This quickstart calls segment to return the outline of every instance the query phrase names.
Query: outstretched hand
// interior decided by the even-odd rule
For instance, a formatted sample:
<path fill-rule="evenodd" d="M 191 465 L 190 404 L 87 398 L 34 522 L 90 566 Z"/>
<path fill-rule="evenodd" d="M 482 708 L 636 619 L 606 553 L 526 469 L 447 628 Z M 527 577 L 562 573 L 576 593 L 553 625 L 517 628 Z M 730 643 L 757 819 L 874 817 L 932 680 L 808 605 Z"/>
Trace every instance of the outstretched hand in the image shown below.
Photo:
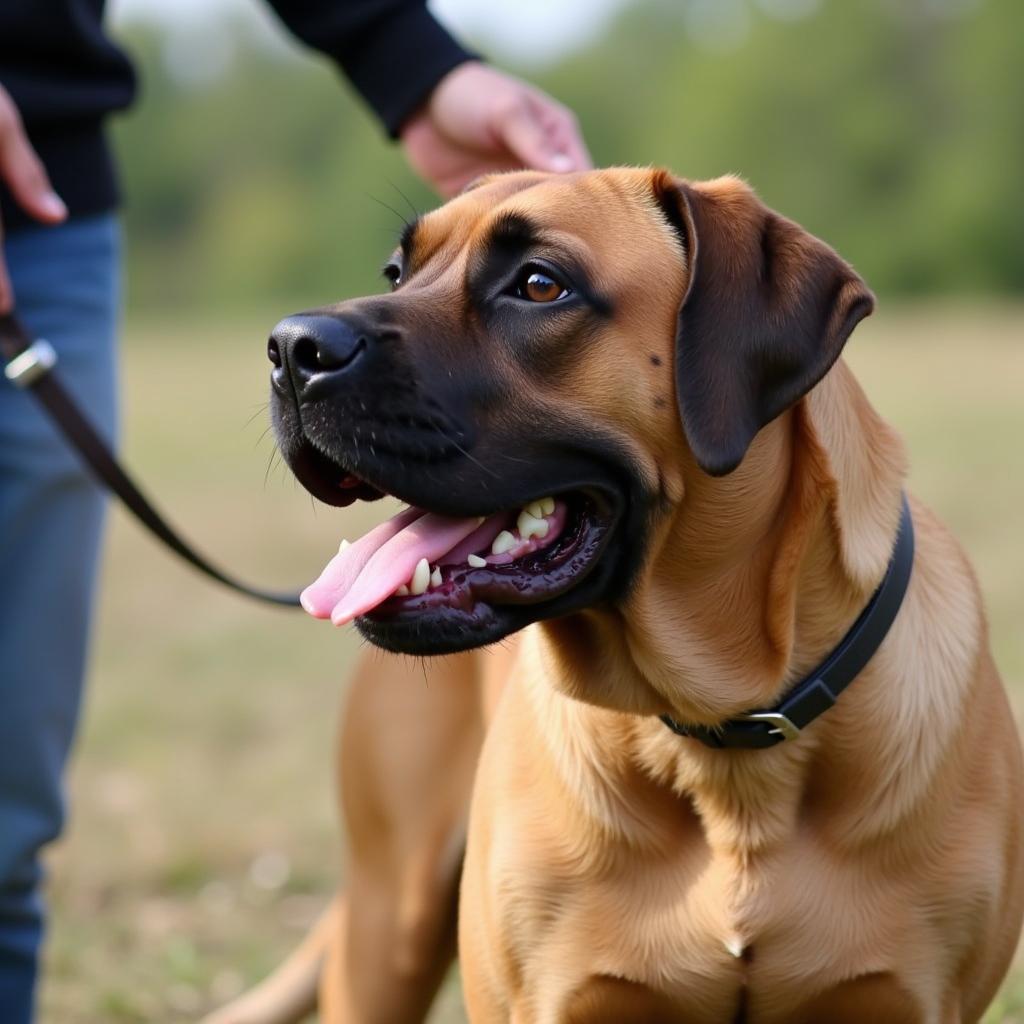
<path fill-rule="evenodd" d="M 0 85 L 0 180 L 8 187 L 16 202 L 33 218 L 45 224 L 59 223 L 66 218 L 67 212 L 64 204 L 53 190 L 43 165 L 28 140 L 18 111 L 6 90 Z M 13 310 L 14 300 L 13 291 L 0 247 L 0 315 Z M 2 225 L 0 225 L 0 243 L 2 243 Z"/>
<path fill-rule="evenodd" d="M 573 113 L 542 92 L 513 77 L 475 61 L 457 66 L 439 82 L 423 108 L 407 121 L 399 135 L 408 160 L 414 170 L 446 198 L 458 193 L 468 182 L 484 173 L 525 168 L 556 172 L 590 169 L 592 163 Z"/>

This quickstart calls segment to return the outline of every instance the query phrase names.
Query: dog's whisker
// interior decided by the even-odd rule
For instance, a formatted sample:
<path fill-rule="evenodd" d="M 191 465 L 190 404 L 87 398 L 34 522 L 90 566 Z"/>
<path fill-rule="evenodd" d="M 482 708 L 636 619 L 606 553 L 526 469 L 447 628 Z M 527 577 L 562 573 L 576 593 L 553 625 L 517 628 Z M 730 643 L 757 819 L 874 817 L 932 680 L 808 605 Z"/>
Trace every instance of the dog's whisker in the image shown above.
<path fill-rule="evenodd" d="M 279 449 L 275 444 L 270 453 L 264 476 L 264 490 L 268 488 L 271 475 L 275 467 L 282 470 L 284 462 Z M 292 477 L 293 481 L 296 478 Z"/>
<path fill-rule="evenodd" d="M 409 227 L 411 223 L 402 213 L 386 202 L 370 193 L 366 192 L 366 197 L 370 199 L 399 218 L 405 227 Z"/>
<path fill-rule="evenodd" d="M 248 428 L 257 417 L 266 412 L 269 407 L 269 403 L 264 401 L 245 422 L 243 428 Z"/>
<path fill-rule="evenodd" d="M 404 191 L 391 179 L 386 177 L 385 179 L 388 183 L 398 194 L 407 205 L 411 212 L 414 220 L 418 219 L 422 213 L 415 206 Z"/>
<path fill-rule="evenodd" d="M 495 471 L 481 462 L 460 444 L 439 425 L 430 421 L 429 424 L 442 438 L 454 446 L 462 455 L 468 459 L 479 468 L 493 477 L 498 478 L 499 474 Z"/>

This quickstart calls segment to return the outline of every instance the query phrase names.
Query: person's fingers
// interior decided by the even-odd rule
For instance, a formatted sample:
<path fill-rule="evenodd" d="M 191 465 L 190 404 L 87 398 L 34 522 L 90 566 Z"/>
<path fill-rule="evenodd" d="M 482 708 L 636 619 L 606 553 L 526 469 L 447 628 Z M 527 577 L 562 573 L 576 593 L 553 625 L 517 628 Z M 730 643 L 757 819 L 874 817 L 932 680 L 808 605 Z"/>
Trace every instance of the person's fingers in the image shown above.
<path fill-rule="evenodd" d="M 13 290 L 6 266 L 3 256 L 3 240 L 2 231 L 0 231 L 0 316 L 12 312 L 14 305 L 14 297 Z"/>
<path fill-rule="evenodd" d="M 575 115 L 567 109 L 557 108 L 554 114 L 552 123 L 548 130 L 551 143 L 557 152 L 565 153 L 571 161 L 570 170 L 577 171 L 588 170 L 593 167 L 592 159 L 581 134 Z"/>
<path fill-rule="evenodd" d="M 67 217 L 67 209 L 52 187 L 44 167 L 28 140 L 20 116 L 9 95 L 0 86 L 0 178 L 8 187 L 16 202 L 31 216 L 46 223 L 58 223 Z M 0 223 L 0 315 L 12 312 L 14 305 L 14 293 L 3 255 L 3 231 Z"/>
<path fill-rule="evenodd" d="M 563 172 L 575 169 L 575 159 L 560 138 L 561 133 L 553 129 L 553 123 L 547 118 L 541 104 L 530 95 L 524 93 L 496 114 L 495 131 L 499 142 L 526 167 L 557 172 Z"/>
<path fill-rule="evenodd" d="M 54 191 L 42 163 L 29 142 L 20 119 L 10 100 L 4 104 L 0 104 L 0 177 L 7 185 L 17 203 L 32 217 L 46 223 L 55 223 L 64 220 L 68 214 L 65 205 Z"/>

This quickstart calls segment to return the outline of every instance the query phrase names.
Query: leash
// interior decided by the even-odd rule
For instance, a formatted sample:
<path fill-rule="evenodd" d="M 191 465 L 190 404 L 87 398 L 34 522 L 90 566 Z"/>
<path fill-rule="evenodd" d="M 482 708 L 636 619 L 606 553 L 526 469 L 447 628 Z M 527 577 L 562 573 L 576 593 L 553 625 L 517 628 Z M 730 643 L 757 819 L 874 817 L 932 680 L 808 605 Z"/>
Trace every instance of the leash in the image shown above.
<path fill-rule="evenodd" d="M 119 497 L 126 507 L 142 525 L 168 547 L 200 572 L 233 590 L 254 599 L 282 606 L 299 607 L 299 594 L 265 590 L 242 582 L 221 570 L 187 543 L 154 507 L 118 462 L 106 444 L 53 372 L 58 357 L 51 345 L 43 339 L 33 341 L 19 320 L 12 314 L 0 315 L 0 357 L 5 362 L 4 375 L 14 385 L 33 394 L 72 447 L 81 457 L 102 484 Z"/>
<path fill-rule="evenodd" d="M 665 725 L 680 736 L 691 737 L 710 747 L 722 749 L 762 749 L 797 737 L 804 728 L 835 704 L 839 696 L 857 677 L 886 637 L 898 614 L 910 580 L 914 556 L 914 528 L 907 498 L 904 493 L 898 533 L 885 575 L 870 600 L 845 636 L 820 665 L 791 688 L 783 699 L 772 708 L 749 712 L 714 727 L 682 724 L 669 715 L 660 716 Z"/>

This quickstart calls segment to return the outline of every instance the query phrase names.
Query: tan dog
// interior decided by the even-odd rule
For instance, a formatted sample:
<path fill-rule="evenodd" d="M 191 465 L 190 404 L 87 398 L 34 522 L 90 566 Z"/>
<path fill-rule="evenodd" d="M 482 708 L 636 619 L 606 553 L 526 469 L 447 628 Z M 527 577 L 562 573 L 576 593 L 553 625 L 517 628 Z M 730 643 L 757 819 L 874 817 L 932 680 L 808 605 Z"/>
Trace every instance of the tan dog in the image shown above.
<path fill-rule="evenodd" d="M 1013 720 L 990 655 L 976 582 L 960 547 L 925 507 L 910 501 L 916 546 L 909 588 L 886 639 L 834 706 L 789 740 L 763 750 L 714 749 L 665 727 L 661 714 L 699 730 L 772 706 L 838 646 L 887 573 L 900 518 L 904 457 L 899 438 L 874 412 L 838 354 L 873 300 L 856 274 L 825 245 L 767 209 L 735 178 L 694 185 L 648 170 L 612 170 L 562 178 L 520 173 L 486 180 L 410 228 L 390 269 L 396 292 L 285 321 L 274 334 L 275 423 L 284 455 L 308 489 L 337 505 L 387 492 L 441 516 L 405 519 L 335 560 L 306 598 L 313 613 L 356 622 L 381 647 L 415 653 L 459 652 L 529 627 L 498 651 L 419 663 L 379 656 L 362 662 L 351 696 L 338 765 L 351 846 L 348 890 L 280 974 L 215 1019 L 248 1023 L 292 1020 L 310 1007 L 318 978 L 321 1019 L 331 1023 L 422 1021 L 454 954 L 457 893 L 463 988 L 470 1020 L 514 1024 L 851 1022 L 954 1024 L 977 1021 L 999 986 L 1017 940 L 1022 914 L 1021 759 Z M 514 533 L 512 558 L 466 551 L 523 506 L 542 511 L 554 537 Z M 395 584 L 443 532 L 454 544 L 427 588 Z"/>

